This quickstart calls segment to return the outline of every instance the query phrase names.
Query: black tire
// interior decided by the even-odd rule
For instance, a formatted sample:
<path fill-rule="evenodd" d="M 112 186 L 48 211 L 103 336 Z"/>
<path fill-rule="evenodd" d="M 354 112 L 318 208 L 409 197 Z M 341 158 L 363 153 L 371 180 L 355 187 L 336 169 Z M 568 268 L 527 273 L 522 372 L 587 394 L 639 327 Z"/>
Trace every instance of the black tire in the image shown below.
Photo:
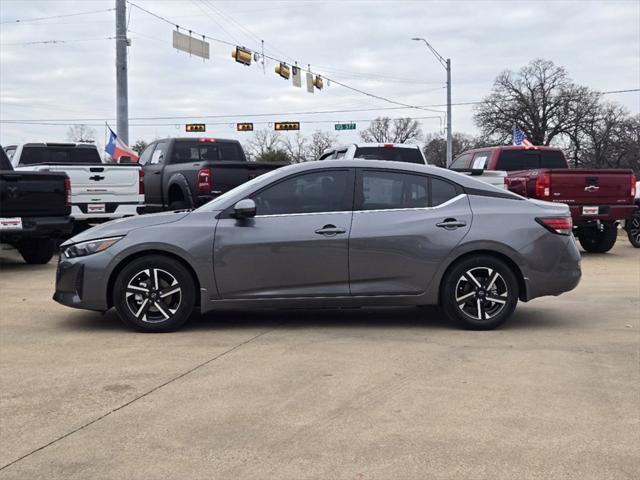
<path fill-rule="evenodd" d="M 518 282 L 515 274 L 507 264 L 499 259 L 486 255 L 478 255 L 463 258 L 450 267 L 443 280 L 440 295 L 442 307 L 447 316 L 460 327 L 475 330 L 488 330 L 496 328 L 507 320 L 512 314 L 518 302 L 519 292 Z"/>
<path fill-rule="evenodd" d="M 170 211 L 179 210 L 183 210 L 190 209 L 191 207 L 187 201 L 183 200 L 179 200 L 177 201 L 172 201 L 169 205 L 169 209 Z"/>
<path fill-rule="evenodd" d="M 612 249 L 615 244 L 617 237 L 617 226 L 615 222 L 608 222 L 601 225 L 602 230 L 595 227 L 589 228 L 579 227 L 577 234 L 579 242 L 585 251 L 592 253 L 605 253 Z"/>
<path fill-rule="evenodd" d="M 629 241 L 634 248 L 640 248 L 640 212 L 636 212 L 627 222 L 626 229 Z"/>
<path fill-rule="evenodd" d="M 118 275 L 114 284 L 113 293 L 113 303 L 121 319 L 127 326 L 143 332 L 156 333 L 174 331 L 183 325 L 193 313 L 195 302 L 195 285 L 192 276 L 180 262 L 169 257 L 158 255 L 148 255 L 134 260 L 123 268 Z M 159 285 L 155 285 L 155 278 L 156 274 Z M 169 294 L 178 287 L 179 291 Z"/>
<path fill-rule="evenodd" d="M 55 253 L 56 247 L 56 243 L 53 239 L 47 238 L 37 238 L 33 239 L 23 239 L 16 247 L 27 264 L 45 264 L 49 262 Z"/>

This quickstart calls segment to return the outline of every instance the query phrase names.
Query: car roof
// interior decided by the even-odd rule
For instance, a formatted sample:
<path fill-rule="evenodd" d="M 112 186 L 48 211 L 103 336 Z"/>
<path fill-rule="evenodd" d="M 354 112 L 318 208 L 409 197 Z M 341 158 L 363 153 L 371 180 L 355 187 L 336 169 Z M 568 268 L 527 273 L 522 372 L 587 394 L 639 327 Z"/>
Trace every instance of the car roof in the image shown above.
<path fill-rule="evenodd" d="M 379 170 L 396 170 L 406 172 L 413 172 L 437 176 L 447 179 L 460 185 L 465 188 L 494 192 L 498 190 L 503 193 L 508 195 L 510 192 L 496 187 L 487 183 L 476 179 L 471 176 L 433 165 L 418 164 L 412 163 L 381 160 L 351 159 L 346 160 L 342 159 L 337 159 L 329 162 L 325 161 L 312 161 L 289 165 L 277 170 L 283 173 L 289 174 L 301 171 L 320 169 L 351 168 L 363 168 Z"/>
<path fill-rule="evenodd" d="M 382 147 L 387 148 L 391 147 L 396 148 L 418 149 L 420 148 L 418 144 L 414 144 L 396 143 L 386 142 L 388 143 L 353 143 L 341 145 L 327 149 L 325 152 L 344 149 L 348 148 L 351 146 L 356 146 L 356 148 L 364 148 L 369 147 L 378 148 Z"/>
<path fill-rule="evenodd" d="M 562 149 L 557 147 L 543 146 L 539 146 L 529 147 L 518 145 L 504 145 L 500 146 L 491 146 L 478 148 L 467 150 L 463 152 L 456 156 L 456 158 L 460 157 L 461 155 L 479 153 L 477 152 L 497 151 L 516 151 L 520 150 L 533 151 L 562 151 Z"/>
<path fill-rule="evenodd" d="M 212 143 L 239 143 L 239 141 L 234 139 L 225 139 L 221 138 L 198 136 L 200 137 L 172 137 L 156 139 L 148 143 L 155 143 L 161 141 L 180 141 L 178 142 L 187 141 L 197 141 L 205 143 L 209 142 Z"/>
<path fill-rule="evenodd" d="M 92 143 L 68 142 L 28 142 L 22 144 L 21 143 L 22 147 L 65 147 L 84 148 L 88 148 L 97 149 L 96 144 Z"/>

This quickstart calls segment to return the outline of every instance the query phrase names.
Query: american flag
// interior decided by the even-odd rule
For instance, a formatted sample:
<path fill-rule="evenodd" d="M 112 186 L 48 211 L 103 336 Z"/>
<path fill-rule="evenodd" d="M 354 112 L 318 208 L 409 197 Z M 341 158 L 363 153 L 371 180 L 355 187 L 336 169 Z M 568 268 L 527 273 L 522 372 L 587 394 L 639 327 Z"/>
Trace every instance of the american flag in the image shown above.
<path fill-rule="evenodd" d="M 527 138 L 526 134 L 516 125 L 514 125 L 513 141 L 513 145 L 529 147 L 533 147 L 533 145 Z"/>

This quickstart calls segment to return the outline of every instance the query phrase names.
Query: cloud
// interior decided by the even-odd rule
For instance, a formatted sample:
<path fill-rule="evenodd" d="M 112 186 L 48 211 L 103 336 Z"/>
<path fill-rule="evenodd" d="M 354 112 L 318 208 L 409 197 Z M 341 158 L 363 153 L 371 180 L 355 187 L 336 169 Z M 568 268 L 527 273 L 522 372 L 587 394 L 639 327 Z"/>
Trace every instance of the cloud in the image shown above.
<path fill-rule="evenodd" d="M 575 81 L 600 90 L 637 88 L 640 75 L 640 3 L 624 1 L 592 2 L 416 1 L 217 1 L 203 0 L 166 2 L 135 0 L 140 6 L 178 23 L 181 27 L 260 50 L 260 38 L 270 54 L 311 68 L 355 87 L 408 104 L 445 104 L 445 71 L 423 44 L 409 40 L 414 36 L 424 36 L 443 56 L 452 58 L 453 102 L 476 101 L 488 94 L 496 74 L 505 69 L 516 70 L 533 58 L 544 57 L 566 67 Z M 171 48 L 171 26 L 133 7 L 130 11 L 129 88 L 130 140 L 183 135 L 185 120 L 135 120 L 141 117 L 191 116 L 192 121 L 207 121 L 207 135 L 245 139 L 248 134 L 235 132 L 235 121 L 301 121 L 304 134 L 319 128 L 333 130 L 333 124 L 307 122 L 367 120 L 379 115 L 402 116 L 426 116 L 430 113 L 407 109 L 315 115 L 205 119 L 210 116 L 367 108 L 386 108 L 394 105 L 333 85 L 311 95 L 273 74 L 274 62 L 268 62 L 265 75 L 260 65 L 241 66 L 230 57 L 231 46 L 211 42 L 212 59 L 206 62 Z M 32 1 L 0 0 L 0 22 L 104 9 L 101 13 L 22 23 L 0 24 L 0 119 L 81 119 L 99 132 L 104 121 L 115 117 L 115 56 L 113 11 L 113 0 L 75 1 Z M 0 124 L 0 142 L 6 144 L 34 140 L 64 140 L 67 126 Z M 471 106 L 458 106 L 453 110 L 454 131 L 474 132 Z M 610 96 L 637 114 L 640 109 L 638 93 Z M 424 132 L 440 131 L 439 119 L 422 121 Z M 23 45 L 26 41 L 74 39 L 70 43 Z M 357 132 L 344 132 L 339 135 L 344 142 L 357 140 Z"/>

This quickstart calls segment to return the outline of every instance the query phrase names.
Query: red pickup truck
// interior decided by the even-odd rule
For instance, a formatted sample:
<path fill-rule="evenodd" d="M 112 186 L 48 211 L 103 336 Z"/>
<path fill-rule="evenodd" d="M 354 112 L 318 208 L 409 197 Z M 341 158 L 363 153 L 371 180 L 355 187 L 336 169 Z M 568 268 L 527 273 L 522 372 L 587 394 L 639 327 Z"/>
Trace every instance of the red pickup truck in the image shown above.
<path fill-rule="evenodd" d="M 549 147 L 498 146 L 467 151 L 456 158 L 450 167 L 452 170 L 465 171 L 501 170 L 506 171 L 505 184 L 509 190 L 525 197 L 566 204 L 570 207 L 576 236 L 584 249 L 589 252 L 604 253 L 611 249 L 616 242 L 618 221 L 630 218 L 637 207 L 634 203 L 636 180 L 632 170 L 614 169 L 570 169 L 561 149 Z"/>

